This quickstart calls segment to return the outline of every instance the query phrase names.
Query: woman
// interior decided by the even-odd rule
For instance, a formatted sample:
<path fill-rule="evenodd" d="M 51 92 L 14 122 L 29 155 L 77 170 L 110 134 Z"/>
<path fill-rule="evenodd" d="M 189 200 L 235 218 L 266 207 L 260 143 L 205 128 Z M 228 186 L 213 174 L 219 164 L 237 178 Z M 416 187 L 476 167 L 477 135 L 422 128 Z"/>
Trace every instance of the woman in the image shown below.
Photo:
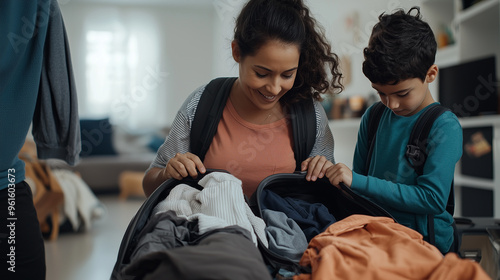
<path fill-rule="evenodd" d="M 215 135 L 203 161 L 190 151 L 189 144 L 192 121 L 201 95 L 205 86 L 200 87 L 191 94 L 180 109 L 175 119 L 170 133 L 144 177 L 143 188 L 148 196 L 164 181 L 171 178 L 180 179 L 189 176 L 196 177 L 198 173 L 206 173 L 206 168 L 226 170 L 241 180 L 245 195 L 251 196 L 262 179 L 272 174 L 294 172 L 296 168 L 294 156 L 292 130 L 290 124 L 289 108 L 291 104 L 313 99 L 316 121 L 316 140 L 309 157 L 301 163 L 300 169 L 307 172 L 306 178 L 311 181 L 324 176 L 325 168 L 324 164 L 329 161 L 333 162 L 333 139 L 325 112 L 320 103 L 320 94 L 340 92 L 343 88 L 340 82 L 341 74 L 338 68 L 338 57 L 333 53 L 324 35 L 302 0 L 250 0 L 243 8 L 236 21 L 234 39 L 231 45 L 233 58 L 239 65 L 239 77 L 234 81 Z"/>

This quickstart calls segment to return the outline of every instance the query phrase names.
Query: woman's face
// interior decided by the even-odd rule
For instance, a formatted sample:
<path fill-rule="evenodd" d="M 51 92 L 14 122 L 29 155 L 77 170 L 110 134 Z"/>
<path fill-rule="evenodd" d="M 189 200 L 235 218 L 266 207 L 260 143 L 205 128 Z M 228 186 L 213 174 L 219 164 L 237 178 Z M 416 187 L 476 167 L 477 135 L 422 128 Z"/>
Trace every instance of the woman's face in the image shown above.
<path fill-rule="evenodd" d="M 294 81 L 296 76 L 300 55 L 300 51 L 298 46 L 294 44 L 286 44 L 277 40 L 271 40 L 264 44 L 254 55 L 241 57 L 237 45 L 233 41 L 233 57 L 239 64 L 239 83 L 244 97 L 248 99 L 257 109 L 264 110 L 268 110 L 273 108 L 278 104 L 280 98 L 289 90 L 293 87 Z"/>

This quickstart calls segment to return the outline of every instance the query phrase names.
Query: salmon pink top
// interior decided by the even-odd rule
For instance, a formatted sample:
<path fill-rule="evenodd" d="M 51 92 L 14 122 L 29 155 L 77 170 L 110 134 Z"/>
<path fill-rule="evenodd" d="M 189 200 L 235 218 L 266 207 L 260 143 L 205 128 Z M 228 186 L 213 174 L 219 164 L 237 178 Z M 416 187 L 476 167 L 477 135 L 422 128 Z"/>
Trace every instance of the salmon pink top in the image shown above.
<path fill-rule="evenodd" d="M 269 124 L 259 125 L 248 122 L 242 119 L 236 111 L 229 98 L 218 126 L 217 132 L 204 159 L 205 168 L 226 170 L 241 180 L 244 194 L 250 197 L 255 191 L 259 183 L 267 176 L 278 173 L 293 173 L 296 166 L 293 148 L 293 140 L 291 123 L 287 117 Z"/>

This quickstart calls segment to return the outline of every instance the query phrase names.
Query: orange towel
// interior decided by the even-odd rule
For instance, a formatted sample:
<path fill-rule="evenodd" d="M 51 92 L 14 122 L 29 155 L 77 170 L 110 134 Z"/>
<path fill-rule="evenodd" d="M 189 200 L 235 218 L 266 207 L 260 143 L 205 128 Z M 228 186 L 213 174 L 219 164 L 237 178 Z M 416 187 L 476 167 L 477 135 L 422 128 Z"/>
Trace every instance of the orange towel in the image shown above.
<path fill-rule="evenodd" d="M 307 249 L 301 259 L 299 264 L 312 267 L 312 273 L 295 276 L 293 280 L 318 279 L 364 279 L 455 279 L 491 279 L 477 263 L 458 258 L 455 253 L 450 253 L 444 258 L 437 248 L 424 241 L 421 234 L 409 228 L 394 222 L 392 219 L 384 217 L 376 217 L 361 215 L 353 215 L 331 225 L 328 229 L 311 240 Z"/>

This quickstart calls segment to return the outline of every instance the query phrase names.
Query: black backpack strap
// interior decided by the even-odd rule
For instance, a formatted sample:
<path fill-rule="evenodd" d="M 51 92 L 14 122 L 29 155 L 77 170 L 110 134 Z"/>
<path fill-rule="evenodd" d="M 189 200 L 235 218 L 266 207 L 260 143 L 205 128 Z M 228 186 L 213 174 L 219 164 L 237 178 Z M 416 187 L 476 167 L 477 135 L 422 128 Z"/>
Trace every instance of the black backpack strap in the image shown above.
<path fill-rule="evenodd" d="M 224 109 L 236 77 L 229 78 L 218 78 L 211 81 L 206 87 L 198 103 L 190 134 L 190 150 L 195 154 L 203 161 L 206 153 L 210 146 L 213 138 L 215 134 Z M 289 108 L 293 134 L 294 144 L 294 151 L 296 163 L 296 170 L 300 170 L 300 165 L 303 160 L 307 159 L 314 145 L 316 138 L 316 116 L 312 98 L 305 101 L 293 103 Z"/>
<path fill-rule="evenodd" d="M 406 157 L 419 176 L 423 174 L 423 169 L 427 156 L 427 152 L 428 136 L 435 120 L 441 115 L 449 109 L 439 104 L 434 104 L 428 108 L 418 119 L 412 130 L 406 152 Z M 446 211 L 450 213 L 453 217 L 454 211 L 454 183 L 452 181 L 446 207 Z M 428 229 L 429 243 L 435 244 L 434 220 L 434 216 L 429 214 L 427 219 L 428 225 Z M 456 233 L 453 238 L 456 239 Z M 457 242 L 458 240 L 453 241 Z"/>
<path fill-rule="evenodd" d="M 423 174 L 423 169 L 425 161 L 427 157 L 427 147 L 428 141 L 427 139 L 433 124 L 436 119 L 445 112 L 450 110 L 447 108 L 438 104 L 434 104 L 425 111 L 419 118 L 415 124 L 409 139 L 406 152 L 406 157 L 419 176 Z M 453 181 L 452 183 L 450 193 L 447 204 L 446 209 L 452 216 L 454 212 L 454 194 Z"/>
<path fill-rule="evenodd" d="M 426 144 L 427 146 L 427 139 L 434 122 L 439 116 L 450 109 L 438 104 L 434 104 L 424 111 L 415 124 L 409 139 L 406 152 L 406 158 L 419 176 L 423 174 L 423 168 L 427 155 Z M 365 165 L 365 175 L 367 175 L 369 168 L 379 122 L 385 107 L 381 102 L 377 102 L 372 108 L 370 113 L 368 125 L 368 140 L 369 150 Z M 435 244 L 434 221 L 433 215 L 428 215 L 428 227 L 429 243 Z M 454 209 L 454 185 L 452 181 L 446 209 L 453 217 Z"/>
<path fill-rule="evenodd" d="M 386 107 L 383 103 L 379 101 L 373 105 L 370 111 L 369 119 L 368 124 L 368 144 L 369 150 L 366 159 L 365 166 L 364 175 L 368 175 L 371 159 L 374 147 L 375 140 L 376 138 L 376 134 L 381 117 Z"/>
<path fill-rule="evenodd" d="M 433 104 L 422 113 L 415 124 L 411 133 L 407 147 L 406 153 L 406 157 L 415 170 L 419 176 L 423 174 L 423 169 L 427 154 L 426 148 L 428 143 L 427 139 L 433 124 L 436 119 L 443 113 L 448 110 L 447 108 L 438 104 Z"/>
<path fill-rule="evenodd" d="M 234 77 L 231 77 L 229 78 L 217 78 L 208 83 L 198 103 L 190 134 L 190 150 L 195 154 L 203 161 L 206 153 L 208 150 L 215 134 L 225 106 L 235 80 L 238 78 Z"/>
<path fill-rule="evenodd" d="M 294 103 L 289 106 L 290 110 L 290 117 L 292 124 L 292 130 L 294 142 L 294 154 L 296 162 L 296 171 L 301 171 L 301 162 L 309 157 L 316 140 L 316 116 L 313 99 L 308 99 L 304 101 Z"/>

